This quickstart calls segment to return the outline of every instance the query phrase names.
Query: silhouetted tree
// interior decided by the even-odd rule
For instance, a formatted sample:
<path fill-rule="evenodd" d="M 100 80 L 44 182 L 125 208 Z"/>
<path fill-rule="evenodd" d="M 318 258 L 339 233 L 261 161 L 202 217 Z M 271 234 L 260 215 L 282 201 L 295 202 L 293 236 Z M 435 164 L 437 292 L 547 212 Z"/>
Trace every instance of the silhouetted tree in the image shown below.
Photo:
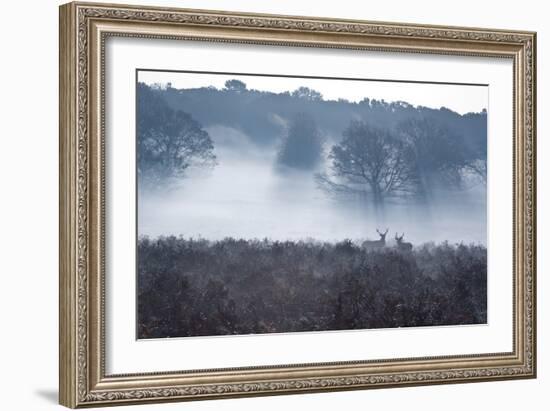
<path fill-rule="evenodd" d="M 300 87 L 291 93 L 292 97 L 313 101 L 320 101 L 324 98 L 323 97 L 321 93 L 315 90 L 311 89 L 307 87 Z"/>
<path fill-rule="evenodd" d="M 322 152 L 322 141 L 320 133 L 313 118 L 306 113 L 300 113 L 292 119 L 282 142 L 278 155 L 278 164 L 297 169 L 313 169 L 319 164 Z"/>
<path fill-rule="evenodd" d="M 469 138 L 468 141 L 469 153 L 471 154 L 468 158 L 468 164 L 467 169 L 473 173 L 483 184 L 487 184 L 487 131 L 487 123 L 486 119 L 487 115 L 487 110 L 483 109 L 481 113 L 469 113 L 464 116 L 468 121 L 468 124 L 475 126 L 466 128 L 465 133 Z M 483 138 L 477 137 L 477 132 L 479 129 L 483 130 Z"/>
<path fill-rule="evenodd" d="M 484 184 L 487 184 L 487 157 L 470 160 L 467 165 L 465 169 L 472 172 L 476 177 L 480 181 Z"/>
<path fill-rule="evenodd" d="M 330 165 L 330 174 L 320 174 L 316 177 L 321 187 L 334 194 L 358 194 L 370 200 L 377 211 L 382 209 L 387 198 L 414 195 L 417 189 L 417 177 L 411 161 L 411 155 L 410 148 L 401 140 L 392 135 L 389 131 L 370 126 L 360 121 L 352 121 L 349 126 L 344 132 L 342 142 L 333 146 L 329 155 Z"/>
<path fill-rule="evenodd" d="M 243 92 L 247 90 L 246 86 L 247 85 L 243 82 L 239 80 L 234 79 L 230 80 L 225 81 L 225 89 L 229 91 L 239 92 Z"/>
<path fill-rule="evenodd" d="M 431 119 L 422 118 L 406 120 L 397 125 L 397 136 L 410 148 L 411 162 L 418 177 L 418 192 L 425 199 L 430 199 L 432 190 L 436 187 L 459 188 L 462 182 L 462 172 L 468 163 L 466 150 L 461 137 L 452 132 L 449 128 Z"/>
<path fill-rule="evenodd" d="M 175 178 L 182 177 L 187 169 L 192 165 L 205 166 L 211 166 L 215 164 L 216 158 L 213 151 L 214 147 L 211 138 L 198 122 L 185 112 L 171 109 L 156 92 L 145 85 L 138 85 L 137 141 L 138 173 L 140 184 L 150 187 L 166 186 Z"/>

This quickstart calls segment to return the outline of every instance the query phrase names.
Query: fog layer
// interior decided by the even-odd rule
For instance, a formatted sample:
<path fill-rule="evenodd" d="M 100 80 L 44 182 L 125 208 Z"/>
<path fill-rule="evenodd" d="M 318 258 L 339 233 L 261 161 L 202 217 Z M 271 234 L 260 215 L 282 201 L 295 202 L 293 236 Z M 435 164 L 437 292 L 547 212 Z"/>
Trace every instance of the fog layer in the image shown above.
<path fill-rule="evenodd" d="M 276 169 L 277 145 L 258 147 L 250 137 L 233 128 L 218 125 L 205 128 L 214 142 L 217 165 L 210 170 L 192 169 L 170 190 L 140 190 L 138 206 L 138 235 L 153 237 L 170 235 L 215 240 L 227 237 L 242 238 L 268 238 L 274 240 L 289 240 L 312 239 L 331 242 L 349 239 L 359 242 L 365 239 L 379 239 L 375 229 L 389 229 L 388 243 L 392 243 L 395 232 L 405 233 L 405 240 L 418 244 L 431 241 L 438 242 L 447 240 L 452 243 L 486 243 L 486 187 L 480 183 L 457 191 L 441 191 L 428 205 L 409 202 L 386 205 L 383 215 L 376 214 L 362 203 L 340 201 L 319 188 L 312 171 L 284 170 Z M 325 162 L 328 149 L 326 148 L 323 157 Z M 327 166 L 323 162 L 318 169 Z"/>

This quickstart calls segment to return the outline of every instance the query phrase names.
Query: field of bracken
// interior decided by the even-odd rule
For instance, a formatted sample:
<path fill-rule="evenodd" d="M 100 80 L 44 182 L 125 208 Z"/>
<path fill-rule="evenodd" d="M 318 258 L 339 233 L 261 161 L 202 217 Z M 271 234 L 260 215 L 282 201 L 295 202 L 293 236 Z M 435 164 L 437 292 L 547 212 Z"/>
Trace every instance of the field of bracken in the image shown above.
<path fill-rule="evenodd" d="M 196 240 L 173 237 L 161 237 L 157 239 L 141 238 L 138 243 L 138 338 L 150 338 L 361 329 L 487 323 L 487 255 L 485 247 L 478 245 L 425 244 L 410 251 L 402 251 L 390 246 L 377 250 L 366 250 L 349 240 L 333 244 L 313 241 L 286 242 L 227 238 L 221 241 Z"/>

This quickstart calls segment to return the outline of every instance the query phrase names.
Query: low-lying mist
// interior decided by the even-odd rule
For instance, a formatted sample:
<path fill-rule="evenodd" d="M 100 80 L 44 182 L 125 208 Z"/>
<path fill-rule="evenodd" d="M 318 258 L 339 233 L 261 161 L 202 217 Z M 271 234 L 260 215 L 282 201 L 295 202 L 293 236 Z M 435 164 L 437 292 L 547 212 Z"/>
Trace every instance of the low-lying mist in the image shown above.
<path fill-rule="evenodd" d="M 337 200 L 318 187 L 312 171 L 282 171 L 276 167 L 277 146 L 259 147 L 244 134 L 228 127 L 214 126 L 207 129 L 214 142 L 217 165 L 208 171 L 198 169 L 190 172 L 169 190 L 140 191 L 138 206 L 138 232 L 140 237 L 177 236 L 218 240 L 228 237 L 248 239 L 294 240 L 307 239 L 334 242 L 350 239 L 357 242 L 367 239 L 379 239 L 375 229 L 388 230 L 387 243 L 392 245 L 395 233 L 405 234 L 404 240 L 416 244 L 430 242 L 473 243 L 486 244 L 486 188 L 481 185 L 457 191 L 438 191 L 428 206 L 413 203 L 387 204 L 384 212 L 376 214 L 363 204 Z"/>

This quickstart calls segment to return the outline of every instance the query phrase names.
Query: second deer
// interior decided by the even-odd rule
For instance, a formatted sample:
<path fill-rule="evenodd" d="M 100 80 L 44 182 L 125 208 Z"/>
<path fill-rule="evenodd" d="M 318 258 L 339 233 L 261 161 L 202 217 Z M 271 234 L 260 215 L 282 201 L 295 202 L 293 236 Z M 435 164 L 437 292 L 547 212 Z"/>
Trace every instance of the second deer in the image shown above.
<path fill-rule="evenodd" d="M 412 243 L 403 241 L 404 233 L 399 237 L 397 233 L 395 233 L 395 239 L 397 243 L 397 247 L 400 251 L 411 252 L 413 247 Z"/>

